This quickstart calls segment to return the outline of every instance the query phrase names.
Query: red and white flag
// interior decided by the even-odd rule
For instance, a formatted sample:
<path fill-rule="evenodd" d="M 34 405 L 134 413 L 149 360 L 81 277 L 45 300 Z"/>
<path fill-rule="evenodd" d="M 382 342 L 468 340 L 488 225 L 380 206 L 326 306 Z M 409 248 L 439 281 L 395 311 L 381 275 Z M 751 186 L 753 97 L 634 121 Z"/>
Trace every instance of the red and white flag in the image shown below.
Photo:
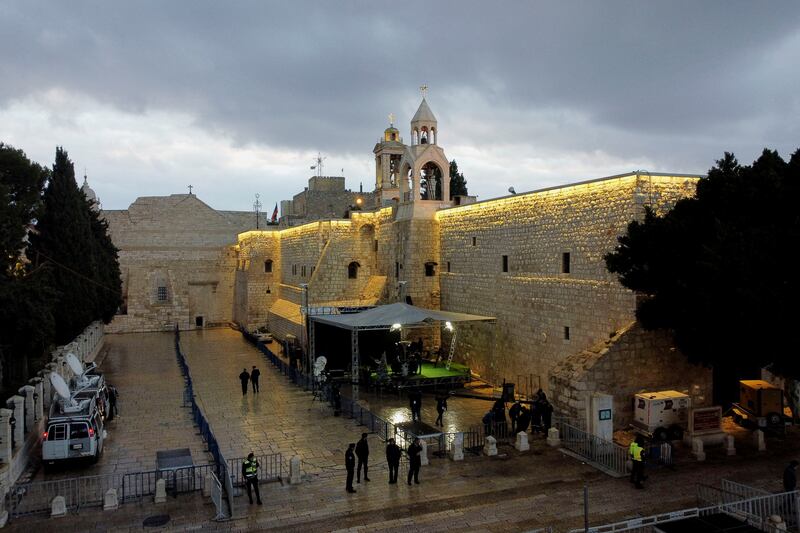
<path fill-rule="evenodd" d="M 272 224 L 273 223 L 277 222 L 278 216 L 278 204 L 276 203 L 271 219 Z"/>

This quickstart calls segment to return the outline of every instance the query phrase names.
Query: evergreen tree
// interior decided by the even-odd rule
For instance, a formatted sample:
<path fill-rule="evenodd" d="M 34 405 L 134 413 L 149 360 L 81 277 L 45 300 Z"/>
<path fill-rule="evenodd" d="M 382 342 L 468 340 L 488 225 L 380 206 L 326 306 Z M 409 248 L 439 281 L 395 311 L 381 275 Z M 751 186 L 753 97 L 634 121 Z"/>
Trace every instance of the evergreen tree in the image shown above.
<path fill-rule="evenodd" d="M 665 328 L 673 331 L 678 346 L 693 360 L 714 366 L 716 402 L 726 402 L 736 397 L 738 379 L 759 377 L 759 368 L 772 364 L 780 372 L 796 378 L 800 377 L 800 361 L 795 354 L 793 334 L 797 316 L 796 304 L 800 299 L 800 283 L 790 259 L 792 250 L 800 240 L 800 218 L 796 204 L 800 189 L 800 151 L 795 152 L 788 164 L 774 151 L 765 150 L 752 166 L 741 166 L 729 152 L 698 182 L 696 197 L 679 201 L 671 211 L 660 217 L 648 211 L 643 222 L 632 222 L 613 253 L 606 255 L 608 271 L 619 274 L 620 283 L 640 294 L 637 317 L 646 329 Z"/>
<path fill-rule="evenodd" d="M 53 318 L 50 311 L 53 297 L 47 269 L 33 269 L 27 260 L 25 250 L 30 229 L 41 200 L 41 192 L 48 175 L 48 170 L 28 160 L 23 152 L 0 142 L 0 245 L 2 249 L 0 280 L 0 322 L 3 326 L 0 330 L 0 372 L 3 378 L 3 386 L 9 386 L 13 381 L 17 383 L 27 380 L 29 373 L 29 355 L 41 355 L 47 348 L 53 335 Z"/>
<path fill-rule="evenodd" d="M 99 212 L 95 210 L 93 201 L 87 201 L 87 206 L 93 239 L 96 270 L 94 278 L 99 285 L 94 313 L 95 318 L 101 319 L 106 323 L 110 322 L 122 303 L 121 274 L 118 259 L 118 250 L 113 243 L 108 233 L 108 222 L 101 218 Z"/>
<path fill-rule="evenodd" d="M 456 160 L 452 160 L 450 163 L 450 199 L 457 195 L 468 195 L 467 186 L 463 173 L 459 172 Z"/>
<path fill-rule="evenodd" d="M 55 321 L 55 344 L 68 343 L 96 318 L 96 303 L 98 283 L 93 279 L 99 269 L 95 256 L 96 252 L 86 198 L 79 189 L 75 180 L 73 163 L 69 159 L 67 152 L 59 147 L 56 151 L 56 157 L 51 176 L 44 193 L 41 214 L 36 225 L 36 232 L 31 239 L 31 258 L 38 264 L 47 265 L 51 272 L 55 289 L 59 294 L 53 310 Z"/>

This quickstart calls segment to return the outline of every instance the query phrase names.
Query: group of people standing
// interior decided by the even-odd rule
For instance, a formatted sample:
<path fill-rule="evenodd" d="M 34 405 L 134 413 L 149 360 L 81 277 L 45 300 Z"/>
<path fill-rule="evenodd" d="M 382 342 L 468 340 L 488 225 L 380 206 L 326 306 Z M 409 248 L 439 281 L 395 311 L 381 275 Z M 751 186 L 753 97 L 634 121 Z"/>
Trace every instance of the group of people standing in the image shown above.
<path fill-rule="evenodd" d="M 362 433 L 361 439 L 356 443 L 350 443 L 345 454 L 345 465 L 347 474 L 346 481 L 346 491 L 351 494 L 356 492 L 353 486 L 353 479 L 356 478 L 356 483 L 360 484 L 362 468 L 364 475 L 364 481 L 369 483 L 368 473 L 368 462 L 369 456 L 368 433 Z M 409 470 L 407 478 L 408 485 L 419 484 L 419 472 L 421 465 L 421 457 L 422 447 L 418 438 L 416 438 L 406 451 L 409 461 Z M 395 438 L 390 438 L 386 446 L 386 457 L 389 470 L 389 484 L 396 484 L 398 479 L 399 467 L 403 451 L 396 443 Z"/>
<path fill-rule="evenodd" d="M 511 434 L 514 435 L 520 432 L 527 432 L 531 425 L 534 434 L 542 432 L 546 435 L 552 424 L 553 405 L 548 401 L 545 393 L 540 388 L 528 405 L 516 400 L 508 411 L 511 422 Z M 497 433 L 504 434 L 506 429 L 505 398 L 500 398 L 495 403 L 493 407 L 484 417 L 482 421 L 487 434 Z"/>
<path fill-rule="evenodd" d="M 249 373 L 246 368 L 240 373 L 239 378 L 241 383 L 242 391 L 243 396 L 247 394 L 248 388 L 248 384 L 252 384 L 252 389 L 254 393 L 260 392 L 259 384 L 260 374 L 260 370 L 254 365 Z"/>

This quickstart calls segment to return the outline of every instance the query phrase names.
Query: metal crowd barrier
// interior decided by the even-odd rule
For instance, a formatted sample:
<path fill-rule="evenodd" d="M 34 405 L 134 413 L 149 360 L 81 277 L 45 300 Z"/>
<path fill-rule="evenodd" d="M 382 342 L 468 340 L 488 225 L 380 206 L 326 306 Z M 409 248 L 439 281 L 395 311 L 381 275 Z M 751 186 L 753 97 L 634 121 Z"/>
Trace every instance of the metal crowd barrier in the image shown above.
<path fill-rule="evenodd" d="M 628 450 L 614 442 L 605 440 L 565 423 L 560 423 L 560 435 L 562 446 L 597 466 L 601 469 L 612 475 L 620 477 L 627 475 Z"/>
<path fill-rule="evenodd" d="M 258 455 L 254 457 L 259 462 L 258 478 L 259 482 L 266 482 L 281 481 L 283 478 L 283 463 L 282 454 L 276 453 L 274 454 Z M 231 479 L 235 487 L 244 486 L 245 482 L 241 472 L 241 467 L 246 457 L 228 459 L 228 465 Z"/>
<path fill-rule="evenodd" d="M 119 473 L 23 483 L 18 483 L 11 487 L 7 496 L 7 508 L 11 518 L 50 512 L 53 498 L 63 495 L 67 510 L 78 511 L 83 508 L 103 506 L 104 496 L 109 489 L 116 489 L 119 504 L 139 502 L 145 497 L 154 495 L 157 481 L 164 478 L 168 493 L 174 495 L 199 491 L 205 487 L 206 476 L 215 472 L 216 465 L 208 464 L 188 467 L 172 470 L 156 470 L 140 472 Z"/>

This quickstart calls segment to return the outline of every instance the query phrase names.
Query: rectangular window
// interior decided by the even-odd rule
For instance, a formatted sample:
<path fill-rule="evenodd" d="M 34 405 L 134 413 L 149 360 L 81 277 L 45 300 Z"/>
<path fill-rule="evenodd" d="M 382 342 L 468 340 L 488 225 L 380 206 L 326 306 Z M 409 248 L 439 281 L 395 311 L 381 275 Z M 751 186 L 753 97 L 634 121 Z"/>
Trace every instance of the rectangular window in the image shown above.
<path fill-rule="evenodd" d="M 570 263 L 571 261 L 570 252 L 565 252 L 563 253 L 562 254 L 562 273 L 570 273 L 570 269 L 571 267 Z"/>
<path fill-rule="evenodd" d="M 450 273 L 451 271 L 451 264 L 448 260 L 447 265 L 447 272 Z"/>
<path fill-rule="evenodd" d="M 167 301 L 167 287 L 165 286 L 159 286 L 157 289 L 157 297 L 158 301 Z"/>
<path fill-rule="evenodd" d="M 378 246 L 379 246 L 377 238 L 374 242 L 374 251 L 378 252 Z"/>
<path fill-rule="evenodd" d="M 503 255 L 502 258 L 502 272 L 508 272 L 508 257 L 507 255 Z"/>
<path fill-rule="evenodd" d="M 436 263 L 434 262 L 429 262 L 425 263 L 425 276 L 428 277 L 435 276 L 435 271 Z"/>
<path fill-rule="evenodd" d="M 305 277 L 306 275 L 306 267 L 304 264 L 301 268 L 301 277 Z"/>
<path fill-rule="evenodd" d="M 311 266 L 310 275 L 313 276 L 315 270 L 315 266 Z"/>
<path fill-rule="evenodd" d="M 568 326 L 564 326 L 563 331 L 564 336 L 564 340 L 570 340 L 570 327 Z"/>
<path fill-rule="evenodd" d="M 472 246 L 476 246 L 476 237 L 473 236 L 472 239 Z"/>
<path fill-rule="evenodd" d="M 399 274 L 400 266 L 399 262 L 396 262 L 395 265 L 395 277 L 399 279 Z"/>

